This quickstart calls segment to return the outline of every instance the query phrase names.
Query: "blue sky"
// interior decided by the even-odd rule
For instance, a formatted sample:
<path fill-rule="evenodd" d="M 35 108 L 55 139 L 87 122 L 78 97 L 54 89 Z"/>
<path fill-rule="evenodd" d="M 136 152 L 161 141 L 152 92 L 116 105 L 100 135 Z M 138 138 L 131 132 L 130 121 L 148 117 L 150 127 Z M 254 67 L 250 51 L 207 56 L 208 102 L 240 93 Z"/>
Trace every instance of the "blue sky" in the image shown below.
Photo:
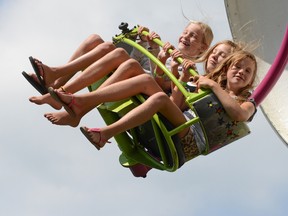
<path fill-rule="evenodd" d="M 31 72 L 32 68 L 28 60 L 29 55 L 39 58 L 48 65 L 53 66 L 64 64 L 81 41 L 92 33 L 98 33 L 106 40 L 110 40 L 113 35 L 118 33 L 118 24 L 124 20 L 132 25 L 141 24 L 159 33 L 163 40 L 175 44 L 186 23 L 181 13 L 180 1 L 145 1 L 136 4 L 135 1 L 96 1 L 88 0 L 78 1 L 34 0 L 28 1 L 19 0 L 15 1 L 0 1 L 0 41 L 1 45 L 0 60 L 2 76 L 1 81 L 1 98 L 0 175 L 0 214 L 5 216 L 88 215 L 156 215 L 161 216 L 190 215 L 204 216 L 209 215 L 266 215 L 285 216 L 288 210 L 286 203 L 288 195 L 286 163 L 288 165 L 287 149 L 267 122 L 260 109 L 253 122 L 248 125 L 252 131 L 250 135 L 210 155 L 197 158 L 186 164 L 179 171 L 172 173 L 152 170 L 146 179 L 133 177 L 129 170 L 122 168 L 118 162 L 120 152 L 114 142 L 99 152 L 95 150 L 80 132 L 79 128 L 61 127 L 52 125 L 43 117 L 43 113 L 53 111 L 49 106 L 36 106 L 28 102 L 28 97 L 38 94 L 25 80 L 20 73 L 24 70 Z M 223 1 L 195 0 L 182 0 L 183 9 L 186 16 L 192 19 L 205 21 L 214 29 L 215 41 L 231 38 Z M 81 125 L 94 126 L 103 126 L 104 123 L 95 109 L 82 120 Z"/>

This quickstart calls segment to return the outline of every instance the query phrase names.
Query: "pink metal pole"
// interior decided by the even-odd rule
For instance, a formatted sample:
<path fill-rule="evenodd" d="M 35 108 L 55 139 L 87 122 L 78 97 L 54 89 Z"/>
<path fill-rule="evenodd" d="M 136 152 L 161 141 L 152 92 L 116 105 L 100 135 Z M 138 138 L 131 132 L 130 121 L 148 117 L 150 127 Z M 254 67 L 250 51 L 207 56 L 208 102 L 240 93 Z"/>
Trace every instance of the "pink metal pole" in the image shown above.
<path fill-rule="evenodd" d="M 255 101 L 257 106 L 261 104 L 261 103 L 269 93 L 272 89 L 280 77 L 284 70 L 287 64 L 288 58 L 288 26 L 286 26 L 286 32 L 282 41 L 281 46 L 277 55 L 274 61 L 269 70 L 264 78 L 253 93 L 251 97 L 252 99 L 253 97 Z"/>

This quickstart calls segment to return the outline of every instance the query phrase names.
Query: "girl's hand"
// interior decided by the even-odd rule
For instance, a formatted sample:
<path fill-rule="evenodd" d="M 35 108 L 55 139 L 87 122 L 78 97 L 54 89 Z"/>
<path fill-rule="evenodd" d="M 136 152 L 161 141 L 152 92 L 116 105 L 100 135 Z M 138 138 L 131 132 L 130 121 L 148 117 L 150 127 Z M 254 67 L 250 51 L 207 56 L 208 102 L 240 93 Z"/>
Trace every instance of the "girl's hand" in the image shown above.
<path fill-rule="evenodd" d="M 181 52 L 179 50 L 175 49 L 171 52 L 170 56 L 171 54 L 172 59 L 171 64 L 171 68 L 177 67 L 181 64 L 177 61 L 177 58 L 180 58 L 178 57 L 182 58 L 183 56 Z"/>
<path fill-rule="evenodd" d="M 148 42 L 150 47 L 153 49 L 156 49 L 160 46 L 157 44 L 152 40 L 157 39 L 161 40 L 160 36 L 156 33 L 155 32 L 151 32 L 147 37 Z"/>
<path fill-rule="evenodd" d="M 195 63 L 192 61 L 187 59 L 183 59 L 182 65 L 184 70 L 184 71 L 188 71 L 190 68 L 194 70 L 196 70 L 197 69 Z"/>
<path fill-rule="evenodd" d="M 177 58 L 180 58 L 178 57 L 183 58 L 183 55 L 179 50 L 175 49 L 171 52 L 170 56 L 171 54 L 172 59 L 176 62 L 177 62 Z"/>
<path fill-rule="evenodd" d="M 192 61 L 187 59 L 183 59 L 182 65 L 183 69 L 183 72 L 181 76 L 185 79 L 185 77 L 188 81 L 190 79 L 191 75 L 189 71 L 189 69 L 192 69 L 196 71 L 197 69 L 195 63 Z"/>
<path fill-rule="evenodd" d="M 175 48 L 173 45 L 168 42 L 166 42 L 163 46 L 162 48 L 165 52 L 166 53 L 169 55 L 168 50 L 169 52 L 169 48 L 170 49 L 174 50 Z"/>
<path fill-rule="evenodd" d="M 217 85 L 219 85 L 216 82 L 204 76 L 195 76 L 194 79 L 195 84 L 196 82 L 197 88 L 198 89 L 202 88 L 209 89 L 213 90 L 213 88 Z"/>
<path fill-rule="evenodd" d="M 148 28 L 143 26 L 139 26 L 138 29 L 138 34 L 141 40 L 144 41 L 148 41 L 148 40 L 147 36 L 142 35 L 142 32 L 145 31 L 149 32 L 149 29 Z"/>
<path fill-rule="evenodd" d="M 165 62 L 170 56 L 170 54 L 168 52 L 169 49 L 174 49 L 173 45 L 172 45 L 168 42 L 166 42 L 163 46 L 161 50 L 158 55 L 158 59 L 163 62 Z"/>

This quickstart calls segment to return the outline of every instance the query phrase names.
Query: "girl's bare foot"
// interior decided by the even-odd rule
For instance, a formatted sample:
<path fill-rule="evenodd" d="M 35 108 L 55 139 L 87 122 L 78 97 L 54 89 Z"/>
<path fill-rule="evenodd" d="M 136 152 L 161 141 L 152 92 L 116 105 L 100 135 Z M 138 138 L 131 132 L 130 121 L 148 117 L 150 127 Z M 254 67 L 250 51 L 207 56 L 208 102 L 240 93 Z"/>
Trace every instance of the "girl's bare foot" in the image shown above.
<path fill-rule="evenodd" d="M 61 125 L 68 125 L 72 127 L 76 127 L 78 126 L 81 119 L 81 117 L 73 117 L 69 115 L 66 111 L 60 111 L 62 112 L 48 113 L 44 114 L 44 117 L 48 119 L 52 124 Z"/>
<path fill-rule="evenodd" d="M 53 99 L 55 99 L 55 101 L 59 102 L 72 117 L 81 116 L 81 110 L 82 112 L 80 105 L 79 105 L 80 103 L 76 97 L 72 94 L 65 93 L 60 90 L 55 90 L 49 86 L 48 91 Z"/>
<path fill-rule="evenodd" d="M 42 63 L 40 60 L 33 58 L 34 62 L 38 68 L 38 72 L 39 71 L 44 83 L 46 87 L 53 86 L 54 86 L 56 80 L 59 78 L 57 74 L 57 70 L 54 68 L 48 66 Z"/>
<path fill-rule="evenodd" d="M 92 144 L 99 150 L 101 149 L 99 148 L 103 148 L 106 143 L 111 143 L 105 137 L 100 128 L 90 128 L 83 126 L 79 128 L 83 134 L 91 143 Z"/>
<path fill-rule="evenodd" d="M 54 108 L 54 109 L 59 110 L 62 108 L 62 105 L 58 102 L 53 99 L 49 94 L 44 94 L 46 95 L 37 96 L 33 96 L 29 98 L 29 101 L 38 105 L 48 104 L 49 105 Z"/>

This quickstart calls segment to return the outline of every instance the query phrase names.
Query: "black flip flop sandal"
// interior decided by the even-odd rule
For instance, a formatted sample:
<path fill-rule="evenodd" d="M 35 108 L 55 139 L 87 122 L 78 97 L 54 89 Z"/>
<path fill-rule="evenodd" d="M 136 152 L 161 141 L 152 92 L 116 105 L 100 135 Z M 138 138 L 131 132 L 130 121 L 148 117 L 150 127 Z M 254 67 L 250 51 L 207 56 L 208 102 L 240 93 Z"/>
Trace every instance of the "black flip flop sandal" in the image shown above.
<path fill-rule="evenodd" d="M 24 71 L 23 70 L 22 74 L 27 81 L 41 94 L 43 95 L 49 92 L 47 90 L 46 86 L 44 89 L 43 86 L 34 79 L 32 78 L 34 77 L 32 77 Z"/>

